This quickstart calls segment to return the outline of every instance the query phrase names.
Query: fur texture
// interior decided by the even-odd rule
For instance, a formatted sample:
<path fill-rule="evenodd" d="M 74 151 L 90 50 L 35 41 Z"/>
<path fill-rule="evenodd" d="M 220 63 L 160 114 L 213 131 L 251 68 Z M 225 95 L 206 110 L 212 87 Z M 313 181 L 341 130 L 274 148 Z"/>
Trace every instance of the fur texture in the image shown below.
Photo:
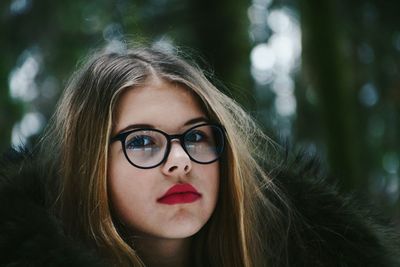
<path fill-rule="evenodd" d="M 265 218 L 265 232 L 267 247 L 266 256 L 270 259 L 269 266 L 279 267 L 288 266 L 337 266 L 390 267 L 400 266 L 398 261 L 399 255 L 398 247 L 395 246 L 396 236 L 388 227 L 380 225 L 373 220 L 370 214 L 356 207 L 351 199 L 339 195 L 335 187 L 327 184 L 318 174 L 315 162 L 298 156 L 294 161 L 287 160 L 271 173 L 274 181 L 290 201 L 285 205 L 277 198 L 271 200 L 279 208 L 281 216 L 280 226 L 287 230 L 287 236 L 276 236 Z M 42 179 L 41 171 L 30 156 L 26 153 L 10 152 L 0 163 L 0 266 L 107 266 L 107 262 L 102 257 L 79 242 L 64 235 L 62 229 L 62 223 L 49 213 L 48 209 L 46 187 Z M 288 240 L 288 246 L 280 246 L 283 237 Z M 269 194 L 267 186 L 264 194 Z"/>
<path fill-rule="evenodd" d="M 378 223 L 377 216 L 371 213 L 371 208 L 362 207 L 354 198 L 341 195 L 338 191 L 336 186 L 328 182 L 322 172 L 317 158 L 308 156 L 300 152 L 291 159 L 287 156 L 283 163 L 270 174 L 278 186 L 289 199 L 289 203 L 284 205 L 277 199 L 273 200 L 284 215 L 282 221 L 283 225 L 287 230 L 288 247 L 274 250 L 274 246 L 280 239 L 272 234 L 272 252 L 270 266 L 276 266 L 355 267 L 400 266 L 399 235 L 390 226 Z M 290 221 L 284 219 L 292 217 Z M 268 225 L 266 224 L 266 233 Z"/>
<path fill-rule="evenodd" d="M 36 166 L 31 156 L 27 153 L 16 153 L 11 151 L 1 162 L 0 167 L 1 171 L 0 178 L 0 266 L 8 266 L 12 267 L 27 266 L 100 266 L 108 266 L 105 261 L 78 241 L 72 240 L 63 234 L 61 223 L 53 216 L 48 211 L 46 200 L 46 194 L 45 185 L 41 178 L 40 171 Z"/>

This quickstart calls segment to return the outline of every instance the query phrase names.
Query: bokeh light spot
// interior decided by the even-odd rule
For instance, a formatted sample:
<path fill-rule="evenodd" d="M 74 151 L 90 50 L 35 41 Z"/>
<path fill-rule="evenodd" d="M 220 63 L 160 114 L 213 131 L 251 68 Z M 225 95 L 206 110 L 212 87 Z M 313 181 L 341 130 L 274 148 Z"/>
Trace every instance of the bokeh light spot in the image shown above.
<path fill-rule="evenodd" d="M 257 69 L 266 71 L 271 69 L 274 65 L 275 61 L 275 55 L 271 48 L 266 44 L 259 44 L 252 49 L 250 57 L 252 66 Z"/>
<path fill-rule="evenodd" d="M 361 103 L 365 106 L 370 107 L 374 106 L 378 101 L 379 99 L 378 92 L 375 86 L 371 83 L 365 83 L 367 84 L 363 85 L 359 93 L 359 99 Z"/>
<path fill-rule="evenodd" d="M 383 156 L 382 161 L 382 163 L 384 170 L 391 174 L 395 174 L 398 172 L 399 166 L 399 159 L 398 155 L 394 152 L 388 152 Z"/>
<path fill-rule="evenodd" d="M 358 47 L 357 51 L 359 59 L 362 63 L 367 64 L 373 63 L 375 56 L 374 52 L 370 45 L 363 43 Z"/>
<path fill-rule="evenodd" d="M 20 15 L 27 12 L 31 7 L 32 5 L 32 1 L 30 0 L 13 0 L 10 5 L 10 13 L 13 15 Z"/>
<path fill-rule="evenodd" d="M 276 9 L 272 11 L 271 12 L 268 17 L 267 20 L 269 26 L 274 32 L 279 33 L 287 32 L 290 30 L 291 24 L 290 18 L 287 13 L 287 12 L 284 11 L 288 11 L 285 9 Z"/>
<path fill-rule="evenodd" d="M 280 116 L 284 116 L 284 117 L 293 115 L 295 113 L 296 109 L 296 100 L 294 96 L 292 95 L 278 95 L 275 100 L 275 108 L 277 112 Z"/>
<path fill-rule="evenodd" d="M 40 67 L 40 58 L 39 54 L 34 52 L 30 50 L 26 50 L 20 57 L 22 62 L 20 65 L 15 67 L 11 72 L 9 78 L 9 88 L 11 97 L 16 99 L 20 99 L 27 102 L 34 100 L 38 96 L 38 92 L 37 85 L 35 81 L 35 78 L 39 71 Z"/>
<path fill-rule="evenodd" d="M 45 118 L 41 113 L 37 112 L 32 112 L 25 114 L 19 123 L 15 124 L 12 130 L 12 135 L 11 140 L 13 147 L 20 147 L 26 145 L 27 140 L 31 136 L 39 133 L 43 128 L 45 124 Z"/>

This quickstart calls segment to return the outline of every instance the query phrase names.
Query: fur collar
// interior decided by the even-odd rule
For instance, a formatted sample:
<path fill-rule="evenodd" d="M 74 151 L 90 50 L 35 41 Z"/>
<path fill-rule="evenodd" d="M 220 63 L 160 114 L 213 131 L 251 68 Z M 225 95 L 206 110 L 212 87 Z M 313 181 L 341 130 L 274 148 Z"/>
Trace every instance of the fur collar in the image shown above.
<path fill-rule="evenodd" d="M 287 236 L 277 236 L 267 223 L 270 218 L 264 218 L 265 224 L 264 231 L 268 237 L 266 255 L 270 260 L 269 266 L 346 266 L 379 267 L 400 266 L 398 237 L 387 227 L 377 223 L 369 213 L 357 207 L 352 199 L 340 195 L 334 186 L 328 184 L 319 174 L 315 159 L 307 159 L 303 156 L 299 156 L 290 161 L 287 157 L 270 172 L 273 180 L 288 199 L 288 203 L 284 204 L 277 198 L 270 199 L 281 212 L 280 227 L 286 230 Z M 18 153 L 12 151 L 0 161 L 0 250 L 2 255 L 0 259 L 0 266 L 108 266 L 104 259 L 78 241 L 71 239 L 63 234 L 61 223 L 48 212 L 45 184 L 42 180 L 41 172 L 34 160 L 28 153 Z M 281 246 L 283 239 L 287 240 L 288 247 Z M 265 194 L 271 195 L 268 188 L 266 187 Z"/>
<path fill-rule="evenodd" d="M 400 266 L 400 247 L 399 236 L 387 223 L 377 220 L 378 216 L 372 213 L 373 207 L 367 207 L 358 202 L 355 197 L 346 196 L 340 193 L 336 185 L 327 181 L 327 175 L 321 170 L 319 160 L 315 157 L 301 152 L 294 155 L 285 155 L 283 163 L 274 165 L 281 166 L 272 170 L 271 175 L 278 186 L 288 198 L 289 202 L 285 206 L 277 199 L 272 199 L 284 215 L 282 222 L 287 231 L 288 246 L 279 251 L 273 248 L 280 238 L 272 235 L 271 250 L 275 252 L 270 256 L 272 260 L 270 266 L 312 266 L 317 267 L 352 266 L 369 267 Z M 292 221 L 284 220 L 290 216 Z M 267 189 L 265 194 L 269 194 Z"/>
<path fill-rule="evenodd" d="M 10 150 L 0 163 L 0 249 L 1 253 L 0 262 L 0 266 L 90 266 L 109 266 L 95 252 L 90 250 L 76 240 L 72 240 L 63 234 L 61 223 L 53 216 L 48 212 L 46 200 L 46 188 L 41 176 L 40 171 L 29 153 L 16 153 Z"/>

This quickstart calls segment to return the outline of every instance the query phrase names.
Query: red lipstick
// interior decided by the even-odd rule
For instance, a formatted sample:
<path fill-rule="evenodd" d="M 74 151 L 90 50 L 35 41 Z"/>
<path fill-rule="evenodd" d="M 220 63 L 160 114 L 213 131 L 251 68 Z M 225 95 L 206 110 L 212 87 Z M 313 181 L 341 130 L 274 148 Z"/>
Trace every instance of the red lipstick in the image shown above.
<path fill-rule="evenodd" d="M 184 183 L 186 184 L 176 184 L 169 189 L 163 196 L 156 200 L 160 203 L 163 204 L 171 205 L 176 204 L 187 203 L 191 203 L 201 198 L 201 194 L 190 184 L 188 183 Z"/>

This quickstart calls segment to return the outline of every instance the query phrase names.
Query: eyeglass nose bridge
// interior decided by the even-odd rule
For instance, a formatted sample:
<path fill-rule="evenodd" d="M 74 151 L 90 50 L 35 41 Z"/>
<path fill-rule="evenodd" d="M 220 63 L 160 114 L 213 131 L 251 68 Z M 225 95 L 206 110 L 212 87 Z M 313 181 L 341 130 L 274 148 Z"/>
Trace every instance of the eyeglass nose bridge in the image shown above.
<path fill-rule="evenodd" d="M 179 140 L 181 144 L 184 143 L 184 135 L 186 134 L 179 134 L 171 135 L 165 134 L 169 142 L 172 142 L 174 140 Z"/>
<path fill-rule="evenodd" d="M 185 146 L 184 138 L 185 134 L 178 134 L 172 135 L 164 134 L 167 139 L 167 150 L 165 154 L 163 162 L 165 162 L 165 161 L 169 156 L 172 145 L 172 143 L 174 140 L 178 140 L 180 144 L 180 145 L 190 160 L 193 160 L 191 156 L 186 149 Z"/>

